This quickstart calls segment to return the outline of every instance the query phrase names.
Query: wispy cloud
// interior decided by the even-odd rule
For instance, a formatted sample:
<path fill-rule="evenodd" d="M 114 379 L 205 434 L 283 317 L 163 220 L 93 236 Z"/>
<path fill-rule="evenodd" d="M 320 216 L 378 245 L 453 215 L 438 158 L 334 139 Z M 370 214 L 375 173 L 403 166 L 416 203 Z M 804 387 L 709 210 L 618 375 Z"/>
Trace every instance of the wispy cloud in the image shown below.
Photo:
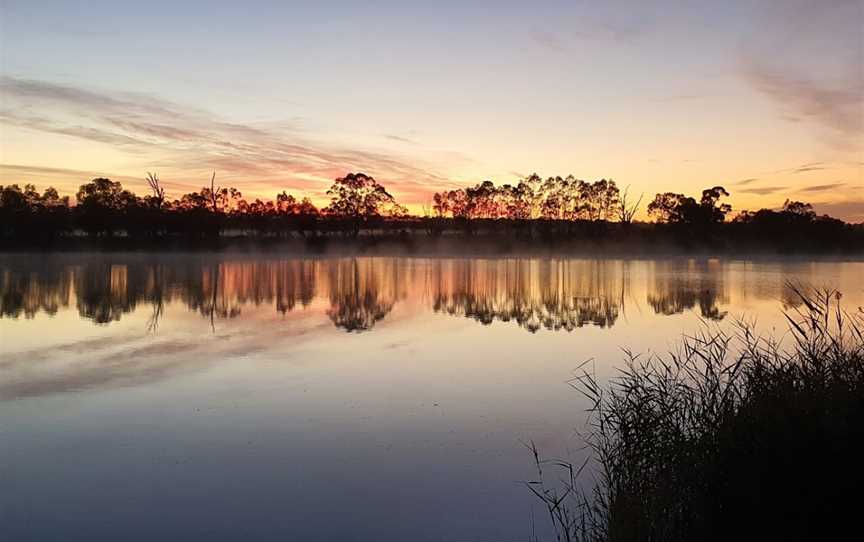
<path fill-rule="evenodd" d="M 125 186 L 133 186 L 144 183 L 143 176 L 119 175 L 110 170 L 86 170 L 48 167 L 35 165 L 13 164 L 0 164 L 0 178 L 10 184 L 15 183 L 21 185 L 26 183 L 35 184 L 40 189 L 50 186 L 58 187 L 64 185 L 68 187 L 67 191 L 74 192 L 79 185 L 91 179 L 99 177 L 107 177 L 113 180 L 122 182 Z M 160 182 L 172 195 L 194 191 L 200 188 L 202 183 L 197 181 L 183 182 L 168 179 Z"/>
<path fill-rule="evenodd" d="M 782 169 L 772 172 L 776 174 L 783 174 L 790 173 L 794 174 L 801 173 L 805 173 L 815 171 L 819 171 L 831 169 L 829 164 L 822 162 L 812 162 L 806 163 L 794 167 Z"/>
<path fill-rule="evenodd" d="M 86 338 L 42 346 L 16 353 L 10 352 L 0 360 L 0 402 L 23 398 L 89 390 L 105 390 L 143 385 L 204 370 L 221 363 L 228 363 L 276 347 L 283 341 L 295 345 L 320 338 L 319 331 L 330 326 L 314 326 L 315 312 L 300 311 L 287 316 L 293 325 L 287 327 L 284 320 L 264 321 L 253 319 L 245 324 L 238 321 L 220 321 L 218 336 L 220 340 L 198 342 L 185 340 L 170 332 L 165 336 L 143 336 L 139 333 L 127 332 L 114 335 L 110 338 Z"/>
<path fill-rule="evenodd" d="M 826 165 L 820 162 L 815 163 L 805 164 L 796 168 L 791 171 L 794 173 L 801 173 L 814 171 L 818 171 L 822 170 L 827 169 Z"/>
<path fill-rule="evenodd" d="M 443 181 L 443 176 L 421 162 L 372 150 L 342 148 L 303 139 L 288 127 L 282 129 L 227 122 L 206 111 L 141 94 L 122 92 L 100 92 L 47 82 L 1 76 L 0 93 L 3 97 L 0 123 L 47 133 L 59 134 L 108 145 L 129 155 L 130 166 L 144 170 L 158 166 L 194 176 L 214 169 L 243 190 L 259 191 L 272 189 L 276 184 L 286 188 L 299 188 L 321 195 L 331 179 L 350 171 L 365 171 L 386 183 L 409 203 L 428 199 L 428 193 Z"/>
<path fill-rule="evenodd" d="M 744 75 L 754 87 L 777 101 L 793 119 L 801 119 L 810 120 L 833 131 L 831 144 L 840 147 L 849 147 L 849 141 L 845 137 L 860 137 L 864 130 L 864 118 L 861 113 L 864 102 L 864 84 L 860 81 L 837 81 L 833 82 L 813 79 L 792 73 L 782 72 L 777 69 L 755 63 L 751 63 L 745 67 Z"/>
<path fill-rule="evenodd" d="M 841 188 L 847 185 L 843 182 L 835 182 L 837 183 L 832 183 L 816 185 L 813 185 L 799 189 L 799 192 L 822 192 Z"/>
<path fill-rule="evenodd" d="M 530 32 L 530 38 L 538 45 L 545 49 L 557 52 L 565 52 L 565 47 L 564 43 L 558 35 L 548 31 L 536 29 Z"/>
<path fill-rule="evenodd" d="M 412 139 L 405 137 L 397 135 L 391 134 L 385 134 L 383 137 L 390 140 L 413 145 L 418 145 L 419 143 Z"/>
<path fill-rule="evenodd" d="M 771 186 L 767 187 L 752 187 L 741 189 L 740 192 L 759 195 L 766 195 L 789 190 L 789 186 Z"/>
<path fill-rule="evenodd" d="M 838 149 L 847 150 L 858 148 L 864 135 L 864 56 L 862 52 L 861 20 L 864 14 L 860 0 L 792 0 L 766 4 L 758 34 L 745 42 L 741 52 L 741 74 L 747 83 L 776 103 L 783 117 L 793 121 L 805 121 L 819 128 L 826 143 Z"/>
<path fill-rule="evenodd" d="M 735 185 L 740 186 L 744 186 L 749 185 L 759 180 L 758 178 L 748 178 L 736 182 Z"/>

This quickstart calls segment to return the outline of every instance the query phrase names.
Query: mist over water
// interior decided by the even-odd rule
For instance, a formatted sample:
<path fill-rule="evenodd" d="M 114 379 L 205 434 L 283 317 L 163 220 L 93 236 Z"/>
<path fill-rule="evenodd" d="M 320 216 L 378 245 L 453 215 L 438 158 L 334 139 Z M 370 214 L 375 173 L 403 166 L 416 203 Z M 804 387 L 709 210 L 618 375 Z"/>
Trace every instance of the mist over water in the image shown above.
<path fill-rule="evenodd" d="M 787 281 L 838 288 L 848 309 L 864 305 L 864 263 L 852 261 L 652 259 L 330 257 L 294 258 L 255 255 L 49 254 L 0 257 L 0 468 L 0 540 L 290 539 L 327 540 L 526 540 L 534 527 L 542 533 L 542 510 L 518 481 L 533 477 L 530 455 L 520 442 L 534 440 L 546 453 L 578 462 L 584 451 L 576 434 L 586 403 L 566 383 L 576 367 L 589 358 L 601 379 L 613 374 L 622 349 L 662 351 L 701 325 L 731 326 L 739 317 L 757 321 L 760 331 L 782 333 L 786 325 L 781 311 L 795 302 Z"/>

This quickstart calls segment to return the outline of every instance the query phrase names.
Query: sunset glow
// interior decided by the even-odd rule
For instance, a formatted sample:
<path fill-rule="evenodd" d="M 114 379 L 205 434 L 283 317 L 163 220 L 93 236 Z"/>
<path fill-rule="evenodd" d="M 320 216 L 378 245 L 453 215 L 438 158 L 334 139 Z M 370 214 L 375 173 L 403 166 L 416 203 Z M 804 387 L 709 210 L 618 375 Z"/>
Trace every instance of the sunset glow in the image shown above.
<path fill-rule="evenodd" d="M 535 172 L 544 177 L 571 174 L 586 180 L 609 178 L 639 194 L 671 191 L 695 194 L 705 186 L 724 185 L 735 210 L 780 206 L 786 198 L 812 202 L 816 211 L 856 222 L 864 220 L 864 81 L 860 1 L 795 2 L 628 3 L 607 8 L 592 2 L 548 2 L 540 9 L 526 2 L 454 2 L 450 9 L 394 1 L 361 6 L 351 2 L 151 3 L 7 1 L 2 8 L 0 103 L 0 184 L 54 185 L 65 195 L 95 176 L 109 177 L 142 192 L 146 171 L 157 171 L 172 199 L 206 184 L 212 172 L 248 197 L 272 198 L 283 189 L 323 206 L 331 180 L 352 170 L 372 174 L 414 213 L 422 213 L 435 191 L 489 180 L 508 184 Z"/>

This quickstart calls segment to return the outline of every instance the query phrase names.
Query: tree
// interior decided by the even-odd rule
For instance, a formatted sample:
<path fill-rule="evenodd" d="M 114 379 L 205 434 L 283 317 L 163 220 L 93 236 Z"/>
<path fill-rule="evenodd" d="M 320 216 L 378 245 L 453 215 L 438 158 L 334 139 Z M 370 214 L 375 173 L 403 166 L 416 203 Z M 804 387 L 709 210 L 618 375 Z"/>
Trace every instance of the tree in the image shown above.
<path fill-rule="evenodd" d="M 69 204 L 69 197 L 60 197 L 56 189 L 48 187 L 41 196 L 33 184 L 26 184 L 23 190 L 16 184 L 4 186 L 0 185 L 0 237 L 35 238 L 52 238 L 68 227 L 67 221 Z"/>
<path fill-rule="evenodd" d="M 432 208 L 437 218 L 442 218 L 451 212 L 449 196 L 447 192 L 440 193 L 436 192 L 433 197 L 433 203 Z"/>
<path fill-rule="evenodd" d="M 319 211 L 315 205 L 311 201 L 308 197 L 304 197 L 301 201 L 297 208 L 298 214 L 302 216 L 308 216 L 315 217 L 319 215 Z"/>
<path fill-rule="evenodd" d="M 453 218 L 469 218 L 469 211 L 468 198 L 465 189 L 458 189 L 435 194 L 433 198 L 433 209 L 439 218 L 445 216 L 449 213 Z"/>
<path fill-rule="evenodd" d="M 123 215 L 139 206 L 139 199 L 131 192 L 122 188 L 121 182 L 116 182 L 106 178 L 96 178 L 90 182 L 80 186 L 76 196 L 78 203 L 76 211 L 80 215 L 81 225 L 84 229 L 92 234 L 97 234 L 104 232 L 110 236 L 116 229 L 122 229 L 126 224 Z"/>
<path fill-rule="evenodd" d="M 215 170 L 211 177 L 209 192 L 204 192 L 208 189 L 202 187 L 202 194 L 204 194 L 210 202 L 212 212 L 216 213 L 218 210 L 218 199 L 217 194 L 222 190 L 215 187 Z"/>
<path fill-rule="evenodd" d="M 525 220 L 532 218 L 535 204 L 535 192 L 533 187 L 530 182 L 522 179 L 516 186 L 512 188 L 507 210 L 508 217 L 512 219 Z"/>
<path fill-rule="evenodd" d="M 695 199 L 686 197 L 682 194 L 668 192 L 657 194 L 652 202 L 650 202 L 647 208 L 648 215 L 656 217 L 658 223 L 678 223 L 683 221 L 683 217 L 682 210 L 687 206 L 696 204 Z"/>
<path fill-rule="evenodd" d="M 124 189 L 121 183 L 112 181 L 106 178 L 96 178 L 86 184 L 80 186 L 76 196 L 80 208 L 87 209 L 98 209 L 108 211 L 121 211 L 128 207 L 137 203 L 138 198 L 132 193 Z"/>
<path fill-rule="evenodd" d="M 280 214 L 297 214 L 298 206 L 295 196 L 289 194 L 285 191 L 283 191 L 277 195 L 276 202 L 276 212 Z"/>
<path fill-rule="evenodd" d="M 639 198 L 634 202 L 629 201 L 629 185 L 621 195 L 620 204 L 618 207 L 618 218 L 621 223 L 627 225 L 631 224 L 634 217 L 637 212 L 643 198 L 644 194 L 640 194 Z"/>
<path fill-rule="evenodd" d="M 784 203 L 782 210 L 783 213 L 791 217 L 795 217 L 805 221 L 811 221 L 816 218 L 816 215 L 811 204 L 798 201 L 791 201 L 787 199 Z"/>
<path fill-rule="evenodd" d="M 394 197 L 380 184 L 373 177 L 360 173 L 350 173 L 344 177 L 337 178 L 327 192 L 331 199 L 330 205 L 325 209 L 326 213 L 333 216 L 349 219 L 353 224 L 353 230 L 355 235 L 359 233 L 361 226 L 372 219 L 387 216 L 398 210 L 397 204 Z"/>
<path fill-rule="evenodd" d="M 656 195 L 654 200 L 649 204 L 647 209 L 649 214 L 656 217 L 659 223 L 686 224 L 702 229 L 706 229 L 717 223 L 722 223 L 727 215 L 732 209 L 728 203 L 719 203 L 720 198 L 730 194 L 721 186 L 717 186 L 703 190 L 700 201 L 696 202 L 694 198 L 679 194 L 669 192 Z"/>
<path fill-rule="evenodd" d="M 581 204 L 585 183 L 570 176 L 564 178 L 559 177 L 550 177 L 545 180 L 540 189 L 540 217 L 551 220 L 573 220 L 579 217 L 582 211 Z"/>
<path fill-rule="evenodd" d="M 29 212 L 35 189 L 32 185 L 25 185 L 25 190 L 22 190 L 18 184 L 13 184 L 6 186 L 0 186 L 0 206 L 5 214 Z"/>
<path fill-rule="evenodd" d="M 162 205 L 165 200 L 165 189 L 161 186 L 157 175 L 149 172 L 148 171 L 146 179 L 148 185 L 153 193 L 148 199 L 148 203 L 158 210 L 162 207 Z"/>
<path fill-rule="evenodd" d="M 223 188 L 215 186 L 215 172 L 211 176 L 210 187 L 202 187 L 200 191 L 184 194 L 176 204 L 179 208 L 186 210 L 208 210 L 214 214 L 227 214 L 239 208 L 242 197 L 242 193 L 237 189 L 233 187 L 227 188 Z"/>
<path fill-rule="evenodd" d="M 69 197 L 67 196 L 60 197 L 58 191 L 53 187 L 47 187 L 39 200 L 39 204 L 41 208 L 56 209 L 60 208 L 64 209 L 68 209 L 69 205 Z"/>
<path fill-rule="evenodd" d="M 730 204 L 726 203 L 718 204 L 721 197 L 731 195 L 721 186 L 715 186 L 715 187 L 703 190 L 700 202 L 700 206 L 707 216 L 703 217 L 709 223 L 719 223 L 724 221 L 727 214 L 731 212 L 732 208 Z"/>
<path fill-rule="evenodd" d="M 602 179 L 594 183 L 594 193 L 599 213 L 599 218 L 607 221 L 617 214 L 621 204 L 620 195 L 620 191 L 613 179 L 608 180 Z"/>

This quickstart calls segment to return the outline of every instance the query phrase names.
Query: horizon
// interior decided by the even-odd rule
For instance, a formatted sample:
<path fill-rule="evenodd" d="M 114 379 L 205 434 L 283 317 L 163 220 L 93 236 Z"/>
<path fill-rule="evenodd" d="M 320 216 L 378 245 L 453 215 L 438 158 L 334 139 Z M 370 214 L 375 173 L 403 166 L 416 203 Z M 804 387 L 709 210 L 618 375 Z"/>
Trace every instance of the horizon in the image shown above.
<path fill-rule="evenodd" d="M 373 176 L 416 215 L 436 192 L 491 180 L 500 186 L 536 172 L 542 177 L 571 174 L 585 180 L 611 179 L 649 200 L 657 191 L 698 195 L 703 188 L 724 185 L 734 210 L 780 207 L 786 198 L 812 203 L 816 212 L 856 223 L 864 220 L 864 44 L 859 25 L 863 4 L 856 0 L 798 1 L 717 5 L 707 2 L 654 6 L 552 2 L 540 8 L 511 2 L 429 7 L 386 2 L 363 8 L 339 1 L 306 6 L 257 1 L 252 8 L 223 3 L 149 4 L 145 7 L 101 2 L 4 2 L 0 83 L 0 184 L 52 186 L 68 196 L 94 177 L 108 177 L 139 194 L 146 191 L 146 171 L 158 173 L 172 199 L 206 185 L 213 170 L 224 185 L 236 186 L 247 199 L 270 199 L 283 190 L 323 206 L 332 180 L 354 170 Z"/>

